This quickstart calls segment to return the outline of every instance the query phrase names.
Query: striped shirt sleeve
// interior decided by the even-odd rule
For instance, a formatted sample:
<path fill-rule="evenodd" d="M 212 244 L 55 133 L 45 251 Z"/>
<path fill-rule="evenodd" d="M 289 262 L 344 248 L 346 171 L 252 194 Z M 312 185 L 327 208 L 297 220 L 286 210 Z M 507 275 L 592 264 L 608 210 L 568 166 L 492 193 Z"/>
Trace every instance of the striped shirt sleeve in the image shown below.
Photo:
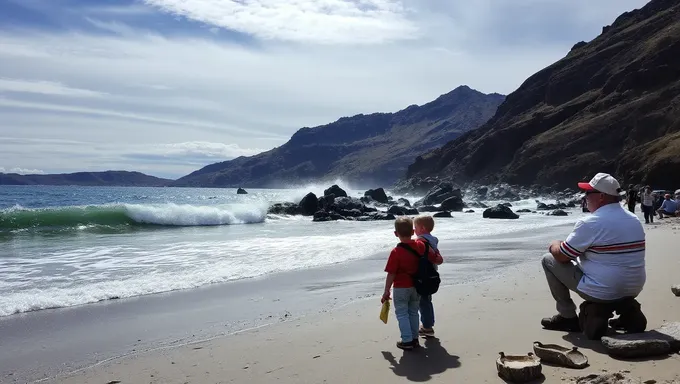
<path fill-rule="evenodd" d="M 583 254 L 592 244 L 594 240 L 594 231 L 590 228 L 580 219 L 576 224 L 574 228 L 565 241 L 560 242 L 560 250 L 564 255 L 573 260 L 575 260 Z"/>

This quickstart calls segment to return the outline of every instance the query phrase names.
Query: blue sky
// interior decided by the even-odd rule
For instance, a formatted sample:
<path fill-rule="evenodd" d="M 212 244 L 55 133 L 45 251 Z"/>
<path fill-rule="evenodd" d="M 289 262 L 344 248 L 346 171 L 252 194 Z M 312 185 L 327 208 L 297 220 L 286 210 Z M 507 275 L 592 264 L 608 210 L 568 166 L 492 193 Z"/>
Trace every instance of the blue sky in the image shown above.
<path fill-rule="evenodd" d="M 0 0 L 0 172 L 44 173 L 124 169 L 175 178 L 208 164 L 242 155 L 249 155 L 281 145 L 300 127 L 323 124 L 358 113 L 388 112 L 427 102 L 463 83 L 483 92 L 511 93 L 530 75 L 564 56 L 575 42 L 594 38 L 622 12 L 643 6 L 647 1 L 623 0 L 261 0 Z"/>

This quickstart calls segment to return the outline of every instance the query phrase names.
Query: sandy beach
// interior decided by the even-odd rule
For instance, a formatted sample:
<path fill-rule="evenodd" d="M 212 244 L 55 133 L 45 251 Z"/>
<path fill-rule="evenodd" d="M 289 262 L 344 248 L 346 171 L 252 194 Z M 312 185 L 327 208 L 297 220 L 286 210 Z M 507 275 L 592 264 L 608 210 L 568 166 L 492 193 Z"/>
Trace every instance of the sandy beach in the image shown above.
<path fill-rule="evenodd" d="M 544 364 L 542 383 L 568 382 L 574 378 L 590 374 L 628 370 L 633 377 L 665 383 L 680 382 L 680 355 L 633 361 L 619 360 L 608 356 L 599 342 L 586 341 L 581 335 L 542 330 L 539 319 L 555 314 L 554 303 L 547 289 L 540 263 L 542 249 L 536 249 L 536 262 L 508 268 L 502 275 L 491 280 L 442 288 L 434 299 L 436 315 L 436 338 L 425 341 L 424 347 L 412 352 L 401 351 L 395 345 L 398 333 L 393 311 L 386 326 L 378 318 L 380 306 L 378 297 L 353 303 L 335 310 L 273 325 L 244 331 L 226 337 L 114 359 L 53 380 L 62 383 L 263 383 L 271 382 L 294 383 L 369 383 L 424 382 L 497 383 L 502 381 L 496 374 L 495 361 L 500 350 L 510 355 L 531 352 L 533 341 L 578 346 L 588 357 L 590 366 L 582 370 L 560 368 Z M 677 257 L 676 246 L 680 225 L 674 220 L 647 227 L 647 284 L 639 300 L 648 319 L 648 330 L 670 321 L 680 321 L 680 300 L 670 292 L 671 285 L 680 283 L 680 261 Z M 455 244 L 446 244 L 442 254 L 455 254 Z"/>

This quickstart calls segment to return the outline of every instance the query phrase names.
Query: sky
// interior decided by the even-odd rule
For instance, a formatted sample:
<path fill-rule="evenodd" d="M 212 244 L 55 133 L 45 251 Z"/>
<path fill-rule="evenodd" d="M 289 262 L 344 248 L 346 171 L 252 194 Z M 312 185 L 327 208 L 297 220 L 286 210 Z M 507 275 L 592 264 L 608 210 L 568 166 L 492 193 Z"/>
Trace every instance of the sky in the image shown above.
<path fill-rule="evenodd" d="M 486 93 L 511 93 L 529 76 L 565 56 L 576 42 L 592 40 L 621 13 L 644 6 L 644 0 L 113 0 L 0 0 L 0 172 L 35 173 L 58 173 L 82 171 L 132 170 L 175 179 L 211 163 L 251 155 L 282 145 L 299 128 L 320 125 L 360 113 L 393 112 L 414 104 L 424 104 L 462 84 Z"/>

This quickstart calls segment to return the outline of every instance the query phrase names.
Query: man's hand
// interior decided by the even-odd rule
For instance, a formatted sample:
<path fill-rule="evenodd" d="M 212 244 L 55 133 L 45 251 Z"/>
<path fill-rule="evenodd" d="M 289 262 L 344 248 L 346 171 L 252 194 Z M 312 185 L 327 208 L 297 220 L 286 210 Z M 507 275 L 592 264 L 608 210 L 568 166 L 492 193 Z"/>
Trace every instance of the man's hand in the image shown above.
<path fill-rule="evenodd" d="M 382 296 L 381 300 L 381 304 L 385 302 L 386 301 L 390 300 L 390 291 L 385 291 Z"/>
<path fill-rule="evenodd" d="M 556 240 L 555 240 L 550 243 L 549 248 L 549 253 L 551 253 L 556 260 L 561 263 L 566 263 L 571 261 L 571 259 L 562 253 L 560 248 L 561 242 L 562 241 Z"/>

